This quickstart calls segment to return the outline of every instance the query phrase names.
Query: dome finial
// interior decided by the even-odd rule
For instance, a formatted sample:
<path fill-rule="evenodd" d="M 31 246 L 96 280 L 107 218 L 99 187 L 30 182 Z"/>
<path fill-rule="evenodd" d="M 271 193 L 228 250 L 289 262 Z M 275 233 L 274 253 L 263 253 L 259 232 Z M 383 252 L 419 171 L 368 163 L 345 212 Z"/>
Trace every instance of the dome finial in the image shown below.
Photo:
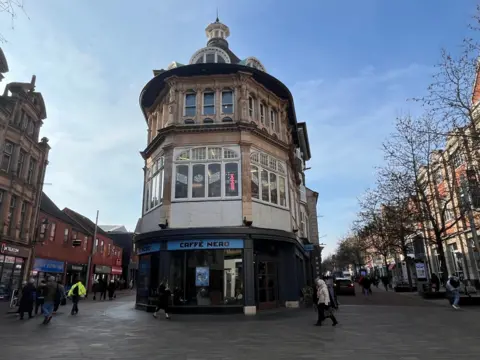
<path fill-rule="evenodd" d="M 220 22 L 219 19 L 219 13 L 218 8 L 217 6 L 216 12 L 217 16 L 216 17 L 216 22 L 219 23 Z"/>

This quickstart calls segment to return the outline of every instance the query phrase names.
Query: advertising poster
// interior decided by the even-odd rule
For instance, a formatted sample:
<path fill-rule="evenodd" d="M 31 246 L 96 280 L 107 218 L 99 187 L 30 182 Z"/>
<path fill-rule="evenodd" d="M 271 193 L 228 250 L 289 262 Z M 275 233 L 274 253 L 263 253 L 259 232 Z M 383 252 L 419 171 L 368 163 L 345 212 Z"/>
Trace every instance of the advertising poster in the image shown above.
<path fill-rule="evenodd" d="M 208 287 L 209 285 L 209 267 L 196 267 L 196 272 L 195 283 L 196 287 Z"/>
<path fill-rule="evenodd" d="M 418 279 L 425 279 L 427 278 L 426 273 L 425 264 L 423 263 L 417 263 L 415 264 L 416 270 L 416 275 Z"/>

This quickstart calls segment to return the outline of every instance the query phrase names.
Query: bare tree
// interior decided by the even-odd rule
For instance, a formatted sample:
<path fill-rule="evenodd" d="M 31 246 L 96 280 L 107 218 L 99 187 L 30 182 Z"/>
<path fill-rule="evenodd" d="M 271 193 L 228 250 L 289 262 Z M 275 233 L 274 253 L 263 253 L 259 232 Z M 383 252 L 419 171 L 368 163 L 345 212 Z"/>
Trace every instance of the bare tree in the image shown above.
<path fill-rule="evenodd" d="M 354 233 L 344 238 L 339 241 L 337 250 L 335 256 L 335 263 L 340 267 L 344 267 L 349 265 L 353 265 L 356 273 L 357 267 L 363 265 L 363 261 L 365 252 L 368 246 L 365 242 L 365 239 L 359 236 L 355 231 Z"/>
<path fill-rule="evenodd" d="M 382 145 L 390 174 L 395 174 L 390 180 L 390 186 L 401 186 L 405 195 L 411 196 L 408 203 L 411 212 L 417 215 L 426 229 L 427 240 L 436 245 L 441 264 L 442 277 L 448 276 L 445 254 L 443 246 L 443 240 L 448 230 L 452 229 L 463 216 L 463 210 L 452 220 L 450 212 L 455 203 L 455 197 L 458 192 L 458 182 L 456 176 L 447 176 L 443 154 L 437 149 L 444 148 L 445 140 L 438 130 L 441 124 L 429 114 L 421 118 L 415 119 L 409 116 L 398 118 L 395 125 L 395 130 L 391 137 Z M 442 190 L 446 182 L 453 191 Z"/>
<path fill-rule="evenodd" d="M 14 21 L 17 16 L 19 12 L 24 12 L 24 7 L 23 0 L 0 0 L 0 18 L 10 18 L 12 29 L 14 26 Z M 0 43 L 5 43 L 6 40 L 1 33 L 0 36 Z"/>

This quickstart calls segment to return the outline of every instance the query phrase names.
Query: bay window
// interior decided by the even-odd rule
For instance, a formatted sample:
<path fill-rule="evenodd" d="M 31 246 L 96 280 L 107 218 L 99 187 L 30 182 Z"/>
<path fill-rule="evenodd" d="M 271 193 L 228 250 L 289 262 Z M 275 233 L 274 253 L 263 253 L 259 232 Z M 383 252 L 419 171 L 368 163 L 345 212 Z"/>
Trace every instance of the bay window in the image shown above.
<path fill-rule="evenodd" d="M 238 147 L 221 147 L 212 146 L 208 147 L 200 147 L 185 149 L 176 149 L 174 153 L 174 179 L 173 200 L 200 200 L 237 198 L 240 197 L 240 155 Z"/>
<path fill-rule="evenodd" d="M 287 188 L 286 175 L 286 170 L 285 165 L 273 157 L 264 153 L 256 152 L 252 153 L 250 158 L 252 166 L 251 167 L 251 187 L 252 199 L 281 206 L 282 207 L 287 207 L 286 186 Z"/>
<path fill-rule="evenodd" d="M 223 91 L 222 92 L 222 113 L 225 114 L 233 114 L 234 105 L 233 102 L 233 91 L 231 90 L 225 90 Z"/>
<path fill-rule="evenodd" d="M 154 161 L 151 167 L 147 169 L 145 188 L 145 193 L 144 208 L 146 212 L 161 205 L 163 197 L 164 171 L 164 157 L 162 156 Z"/>

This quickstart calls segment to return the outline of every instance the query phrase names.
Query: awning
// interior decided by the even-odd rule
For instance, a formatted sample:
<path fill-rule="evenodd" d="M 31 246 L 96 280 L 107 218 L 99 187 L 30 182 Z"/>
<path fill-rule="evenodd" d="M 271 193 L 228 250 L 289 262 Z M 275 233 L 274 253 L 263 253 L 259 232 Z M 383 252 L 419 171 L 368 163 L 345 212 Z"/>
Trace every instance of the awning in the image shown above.
<path fill-rule="evenodd" d="M 391 263 L 388 267 L 388 270 L 393 270 L 395 268 L 396 264 L 394 262 L 392 265 Z"/>
<path fill-rule="evenodd" d="M 114 266 L 113 265 L 111 273 L 114 275 L 121 275 L 123 271 L 124 270 L 120 267 Z"/>

